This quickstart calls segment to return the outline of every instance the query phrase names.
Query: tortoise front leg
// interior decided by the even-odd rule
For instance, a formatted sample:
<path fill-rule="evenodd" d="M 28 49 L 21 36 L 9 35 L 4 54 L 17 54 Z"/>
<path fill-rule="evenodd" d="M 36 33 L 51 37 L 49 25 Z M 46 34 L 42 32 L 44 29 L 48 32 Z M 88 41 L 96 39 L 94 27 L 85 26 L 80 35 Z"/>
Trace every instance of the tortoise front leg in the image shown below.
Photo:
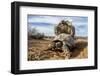
<path fill-rule="evenodd" d="M 67 45 L 63 45 L 62 49 L 65 57 L 65 59 L 70 59 L 71 53 Z"/>

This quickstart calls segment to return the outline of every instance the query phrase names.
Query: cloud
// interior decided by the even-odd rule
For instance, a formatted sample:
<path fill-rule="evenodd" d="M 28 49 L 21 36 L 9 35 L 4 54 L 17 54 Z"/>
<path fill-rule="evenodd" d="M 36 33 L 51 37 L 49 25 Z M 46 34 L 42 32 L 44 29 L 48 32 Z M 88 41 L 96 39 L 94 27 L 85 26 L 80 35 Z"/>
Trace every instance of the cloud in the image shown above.
<path fill-rule="evenodd" d="M 28 19 L 28 22 L 31 23 L 37 22 L 38 23 L 44 23 L 44 22 L 52 24 L 57 24 L 57 22 L 59 22 L 57 18 L 53 17 L 43 16 L 45 17 L 36 17 L 32 16 L 34 17 Z"/>

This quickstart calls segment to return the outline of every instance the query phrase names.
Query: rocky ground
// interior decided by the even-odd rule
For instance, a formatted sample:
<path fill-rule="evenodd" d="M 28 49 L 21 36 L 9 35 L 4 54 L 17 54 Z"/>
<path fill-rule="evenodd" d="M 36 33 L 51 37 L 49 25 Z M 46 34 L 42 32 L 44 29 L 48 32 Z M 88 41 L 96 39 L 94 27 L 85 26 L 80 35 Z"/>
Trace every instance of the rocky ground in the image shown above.
<path fill-rule="evenodd" d="M 40 60 L 59 60 L 67 58 L 66 57 L 65 53 L 63 52 L 57 51 L 45 50 L 48 48 L 48 44 L 52 41 L 51 40 L 43 39 L 38 40 L 40 39 L 30 39 L 32 40 L 28 40 L 28 59 L 29 61 Z M 77 38 L 75 42 L 75 46 L 71 51 L 71 55 L 70 59 L 81 59 L 89 57 L 88 56 L 87 44 L 88 46 L 87 41 L 87 39 Z"/>

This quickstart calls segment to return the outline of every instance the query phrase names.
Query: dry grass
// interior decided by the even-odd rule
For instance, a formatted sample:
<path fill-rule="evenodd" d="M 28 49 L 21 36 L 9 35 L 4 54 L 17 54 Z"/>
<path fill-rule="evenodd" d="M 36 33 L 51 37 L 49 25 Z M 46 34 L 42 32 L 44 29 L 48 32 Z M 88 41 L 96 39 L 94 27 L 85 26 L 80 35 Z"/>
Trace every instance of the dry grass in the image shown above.
<path fill-rule="evenodd" d="M 66 54 L 63 52 L 56 51 L 46 50 L 48 48 L 48 44 L 52 41 L 50 40 L 43 39 L 41 40 L 31 39 L 33 40 L 28 40 L 28 59 L 29 61 L 40 60 L 57 60 L 66 59 Z M 87 40 L 85 39 L 78 39 L 77 38 L 75 47 L 71 50 L 72 54 L 70 59 L 77 59 L 75 58 L 81 59 L 89 57 L 88 56 L 87 44 Z"/>

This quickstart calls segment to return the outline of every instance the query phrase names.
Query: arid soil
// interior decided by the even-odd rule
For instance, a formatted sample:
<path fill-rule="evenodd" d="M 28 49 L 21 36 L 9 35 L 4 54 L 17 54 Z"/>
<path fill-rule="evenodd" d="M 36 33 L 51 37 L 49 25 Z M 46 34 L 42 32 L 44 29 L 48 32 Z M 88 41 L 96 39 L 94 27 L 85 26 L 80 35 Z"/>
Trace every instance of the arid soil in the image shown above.
<path fill-rule="evenodd" d="M 47 50 L 48 48 L 48 46 L 51 41 L 52 40 L 42 39 L 30 39 L 32 40 L 28 40 L 28 59 L 29 61 L 40 60 L 58 60 L 65 59 L 66 56 L 64 52 L 56 51 Z M 71 55 L 70 59 L 79 59 L 88 58 L 88 49 L 87 51 L 88 47 L 87 49 L 88 44 L 87 43 L 87 39 L 85 39 L 77 38 L 75 41 L 75 46 L 71 51 Z"/>

